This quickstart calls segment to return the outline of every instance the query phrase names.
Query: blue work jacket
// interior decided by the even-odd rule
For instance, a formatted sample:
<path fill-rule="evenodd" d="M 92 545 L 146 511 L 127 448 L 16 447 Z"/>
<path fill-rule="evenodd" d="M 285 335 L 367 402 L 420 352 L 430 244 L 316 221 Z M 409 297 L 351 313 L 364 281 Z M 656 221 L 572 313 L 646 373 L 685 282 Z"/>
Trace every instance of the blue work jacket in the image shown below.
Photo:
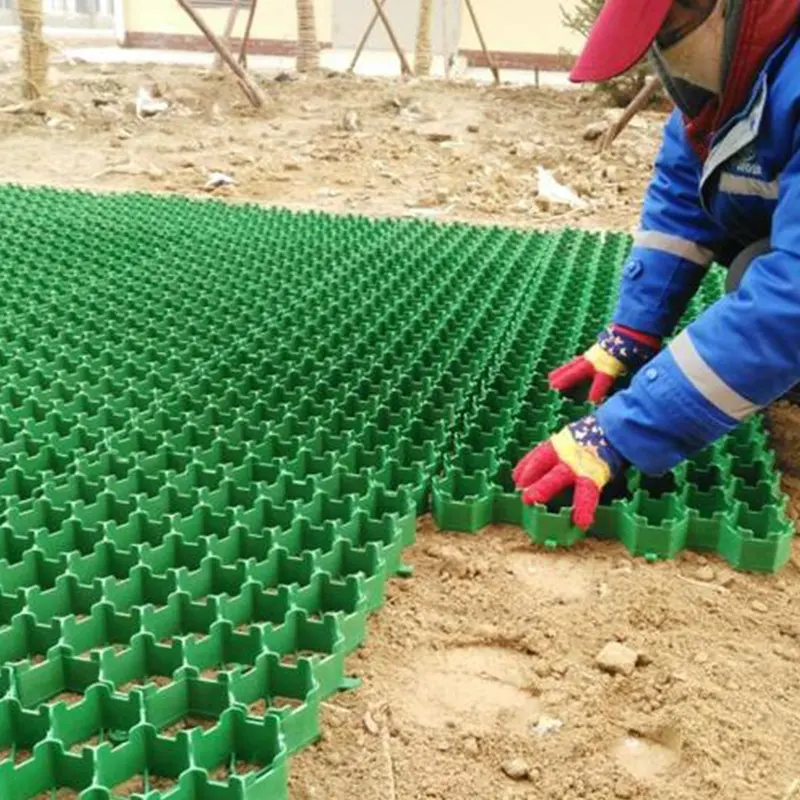
<path fill-rule="evenodd" d="M 623 268 L 620 296 L 613 321 L 660 337 L 670 336 L 713 260 L 723 262 L 760 238 L 771 237 L 771 251 L 753 261 L 738 289 L 710 306 L 635 376 L 629 388 L 617 393 L 598 409 L 598 419 L 612 444 L 634 465 L 651 474 L 663 473 L 712 442 L 800 382 L 800 40 L 795 32 L 770 56 L 755 82 L 746 104 L 714 137 L 705 163 L 689 145 L 681 115 L 676 111 L 668 121 L 630 256 Z"/>

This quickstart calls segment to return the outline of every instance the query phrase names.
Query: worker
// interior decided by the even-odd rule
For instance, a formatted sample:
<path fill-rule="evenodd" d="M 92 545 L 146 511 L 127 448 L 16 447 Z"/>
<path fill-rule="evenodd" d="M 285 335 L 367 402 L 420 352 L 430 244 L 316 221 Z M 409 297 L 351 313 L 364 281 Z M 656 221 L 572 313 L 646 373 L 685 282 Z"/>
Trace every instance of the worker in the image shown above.
<path fill-rule="evenodd" d="M 592 414 L 568 426 L 528 453 L 515 467 L 514 480 L 526 504 L 545 503 L 572 487 L 572 521 L 583 530 L 591 527 L 603 487 L 631 465 L 650 475 L 662 475 L 783 395 L 800 380 L 800 0 L 606 0 L 570 77 L 575 82 L 602 82 L 622 74 L 648 54 L 676 106 L 667 122 L 630 255 L 623 267 L 620 294 L 610 325 L 586 353 L 550 374 L 550 386 L 561 391 L 590 383 L 589 399 L 596 407 Z M 664 346 L 713 261 L 729 267 L 728 292 Z M 634 373 L 630 385 L 607 398 L 617 380 Z"/>

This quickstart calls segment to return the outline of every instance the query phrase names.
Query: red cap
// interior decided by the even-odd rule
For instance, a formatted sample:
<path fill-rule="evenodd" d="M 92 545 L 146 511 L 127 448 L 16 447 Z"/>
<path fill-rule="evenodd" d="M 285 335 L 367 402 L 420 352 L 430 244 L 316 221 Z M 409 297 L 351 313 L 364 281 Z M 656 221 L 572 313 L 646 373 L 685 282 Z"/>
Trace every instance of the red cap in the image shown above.
<path fill-rule="evenodd" d="M 644 56 L 667 19 L 674 0 L 607 0 L 590 32 L 585 46 L 570 74 L 570 80 L 574 82 L 601 82 L 620 75 L 632 67 Z"/>

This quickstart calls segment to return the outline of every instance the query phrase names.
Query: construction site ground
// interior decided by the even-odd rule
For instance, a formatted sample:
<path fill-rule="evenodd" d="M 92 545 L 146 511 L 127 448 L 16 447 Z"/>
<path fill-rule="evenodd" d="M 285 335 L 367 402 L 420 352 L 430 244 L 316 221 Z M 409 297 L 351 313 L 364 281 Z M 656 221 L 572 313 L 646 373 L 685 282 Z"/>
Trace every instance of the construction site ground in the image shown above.
<path fill-rule="evenodd" d="M 474 536 L 441 534 L 427 517 L 419 522 L 418 542 L 405 554 L 414 578 L 392 581 L 385 608 L 371 619 L 368 645 L 349 659 L 349 672 L 363 680 L 361 690 L 336 696 L 324 706 L 322 740 L 292 761 L 292 800 L 409 800 L 633 798 L 755 800 L 800 798 L 800 546 L 790 564 L 775 577 L 736 574 L 718 559 L 687 554 L 672 562 L 649 564 L 631 557 L 620 544 L 590 541 L 564 553 L 534 549 L 521 530 L 497 526 Z M 59 58 L 52 69 L 51 101 L 20 105 L 15 65 L 0 74 L 0 173 L 5 181 L 104 191 L 167 192 L 333 212 L 427 217 L 525 228 L 569 226 L 633 230 L 656 150 L 664 112 L 645 112 L 602 157 L 585 137 L 588 126 L 615 117 L 592 93 L 331 76 L 278 81 L 271 74 L 258 77 L 270 100 L 263 110 L 252 110 L 232 79 L 200 68 L 85 65 Z M 793 505 L 800 511 L 800 414 L 786 406 L 771 411 L 775 439 Z M 537 195 L 537 166 L 546 168 L 581 197 L 586 207 L 562 206 Z M 596 657 L 609 642 L 621 643 L 639 655 L 633 673 L 613 676 L 597 667 Z M 135 99 L 141 86 L 168 103 L 167 111 L 138 119 Z M 235 182 L 210 193 L 203 188 L 216 171 Z"/>

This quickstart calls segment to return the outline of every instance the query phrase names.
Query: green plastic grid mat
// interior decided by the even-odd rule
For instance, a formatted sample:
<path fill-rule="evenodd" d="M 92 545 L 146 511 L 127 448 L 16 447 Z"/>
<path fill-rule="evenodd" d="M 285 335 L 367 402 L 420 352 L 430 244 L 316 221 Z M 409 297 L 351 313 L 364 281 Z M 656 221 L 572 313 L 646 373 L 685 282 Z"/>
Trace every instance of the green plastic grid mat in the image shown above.
<path fill-rule="evenodd" d="M 108 195 L 0 188 L 0 650 L 0 796 L 5 800 L 265 800 L 286 797 L 287 758 L 318 737 L 320 701 L 347 685 L 343 658 L 365 639 L 367 615 L 382 606 L 386 578 L 403 571 L 402 552 L 415 538 L 415 518 L 431 506 L 442 527 L 474 531 L 493 520 L 523 524 L 531 538 L 548 545 L 568 545 L 579 537 L 559 507 L 523 509 L 508 476 L 519 454 L 586 408 L 547 390 L 546 371 L 587 345 L 610 314 L 629 237 L 565 231 L 556 234 L 307 214 L 142 195 Z M 738 568 L 774 570 L 786 561 L 792 535 L 761 421 L 756 419 L 675 472 L 655 480 L 634 473 L 607 492 L 595 535 L 621 538 L 632 551 L 665 558 L 685 547 L 717 551 Z M 711 272 L 691 313 L 720 293 L 721 276 Z"/>

